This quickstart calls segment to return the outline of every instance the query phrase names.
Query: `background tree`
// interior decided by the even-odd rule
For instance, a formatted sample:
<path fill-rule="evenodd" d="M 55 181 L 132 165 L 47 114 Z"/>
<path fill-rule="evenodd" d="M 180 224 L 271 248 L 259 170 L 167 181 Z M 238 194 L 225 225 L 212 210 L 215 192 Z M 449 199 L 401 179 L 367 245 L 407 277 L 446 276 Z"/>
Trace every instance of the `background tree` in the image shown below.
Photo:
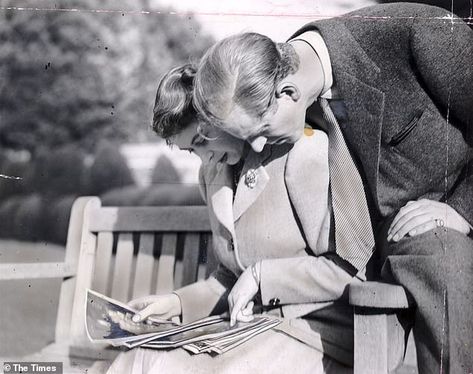
<path fill-rule="evenodd" d="M 50 149 L 68 143 L 84 143 L 92 136 L 113 124 L 110 114 L 110 109 L 119 94 L 111 85 L 112 81 L 107 75 L 114 75 L 117 67 L 112 64 L 104 68 L 106 61 L 117 57 L 115 52 L 106 50 L 102 45 L 108 42 L 113 43 L 115 37 L 110 24 L 102 23 L 96 18 L 80 12 L 63 12 L 47 11 L 41 12 L 9 10 L 2 12 L 0 37 L 3 41 L 0 59 L 2 85 L 0 93 L 0 114 L 2 118 L 0 134 L 1 145 L 6 148 L 28 149 L 34 156 L 40 148 Z M 119 132 L 114 132 L 114 136 L 120 136 Z"/>
<path fill-rule="evenodd" d="M 160 141 L 149 129 L 158 79 L 171 67 L 192 60 L 197 60 L 213 41 L 202 33 L 199 24 L 190 16 L 179 16 L 146 0 L 43 0 L 39 3 L 23 0 L 0 0 L 0 102 L 0 174 L 17 177 L 22 179 L 0 178 L 0 237 L 61 242 L 65 237 L 70 208 L 75 197 L 81 194 L 103 195 L 107 190 L 123 188 L 118 197 L 121 202 L 143 200 L 149 192 L 133 186 L 134 181 L 119 148 L 122 142 L 150 140 Z M 167 199 L 162 193 L 158 196 L 160 202 Z"/>
<path fill-rule="evenodd" d="M 199 57 L 213 40 L 201 34 L 200 27 L 192 18 L 171 14 L 166 10 L 154 8 L 145 0 L 139 2 L 128 0 L 117 3 L 111 0 L 69 0 L 54 3 L 57 10 L 33 11 L 12 9 L 0 11 L 0 38 L 2 45 L 0 56 L 0 145 L 4 149 L 27 149 L 34 155 L 42 148 L 49 149 L 73 143 L 86 150 L 93 150 L 99 140 L 104 138 L 118 140 L 139 140 L 148 139 L 153 135 L 148 130 L 157 82 L 161 75 L 172 66 Z M 16 0 L 2 3 L 5 7 L 29 7 L 29 3 Z M 152 13 L 146 14 L 139 13 L 143 9 Z M 69 11 L 78 8 L 82 11 Z"/>

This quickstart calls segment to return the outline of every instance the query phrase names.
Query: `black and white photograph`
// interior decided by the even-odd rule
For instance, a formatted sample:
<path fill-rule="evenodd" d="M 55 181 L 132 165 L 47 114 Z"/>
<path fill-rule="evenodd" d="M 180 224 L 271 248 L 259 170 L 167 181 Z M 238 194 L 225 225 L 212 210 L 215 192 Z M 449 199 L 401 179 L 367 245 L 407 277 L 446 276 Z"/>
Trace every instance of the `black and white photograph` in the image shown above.
<path fill-rule="evenodd" d="M 190 374 L 473 374 L 473 0 L 179 0 L 0 0 L 0 362 L 4 373 L 39 372 L 45 368 L 70 374 Z"/>

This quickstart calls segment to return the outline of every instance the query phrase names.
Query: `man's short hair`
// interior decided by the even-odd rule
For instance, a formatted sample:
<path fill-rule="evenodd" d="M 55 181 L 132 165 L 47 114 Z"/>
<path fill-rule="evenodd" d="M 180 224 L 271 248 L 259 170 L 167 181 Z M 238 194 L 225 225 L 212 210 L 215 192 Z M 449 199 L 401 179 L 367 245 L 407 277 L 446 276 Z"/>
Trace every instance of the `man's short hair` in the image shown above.
<path fill-rule="evenodd" d="M 242 33 L 223 39 L 208 50 L 202 59 L 195 79 L 194 104 L 204 119 L 216 125 L 220 124 L 232 110 L 236 103 L 250 115 L 262 116 L 273 103 L 277 83 L 288 75 L 297 71 L 299 63 L 297 56 L 292 46 L 286 43 L 277 44 L 267 37 L 256 33 Z"/>

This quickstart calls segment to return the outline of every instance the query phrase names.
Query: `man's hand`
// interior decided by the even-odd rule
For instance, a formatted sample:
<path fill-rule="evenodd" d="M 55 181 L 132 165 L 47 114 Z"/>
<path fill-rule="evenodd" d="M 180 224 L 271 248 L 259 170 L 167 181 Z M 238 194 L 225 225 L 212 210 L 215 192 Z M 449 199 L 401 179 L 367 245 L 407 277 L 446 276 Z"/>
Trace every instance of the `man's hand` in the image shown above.
<path fill-rule="evenodd" d="M 132 317 L 133 322 L 139 322 L 144 320 L 151 316 L 155 316 L 159 318 L 167 320 L 180 315 L 181 313 L 181 303 L 179 298 L 180 297 L 173 293 L 162 295 L 153 295 L 147 296 L 133 300 L 128 303 L 131 307 L 140 311 Z"/>
<path fill-rule="evenodd" d="M 424 233 L 437 227 L 447 227 L 458 231 L 466 235 L 470 232 L 470 227 L 467 221 L 455 210 L 447 204 L 426 199 L 422 199 L 417 201 L 409 201 L 398 213 L 394 219 L 388 231 L 388 235 L 387 240 L 397 242 L 407 235 L 412 236 L 418 235 Z"/>
<path fill-rule="evenodd" d="M 228 297 L 228 302 L 230 310 L 230 325 L 233 326 L 237 321 L 250 322 L 253 318 L 253 307 L 254 303 L 251 301 L 257 293 L 259 289 L 259 285 L 252 272 L 252 268 L 248 267 L 241 275 L 233 287 Z"/>

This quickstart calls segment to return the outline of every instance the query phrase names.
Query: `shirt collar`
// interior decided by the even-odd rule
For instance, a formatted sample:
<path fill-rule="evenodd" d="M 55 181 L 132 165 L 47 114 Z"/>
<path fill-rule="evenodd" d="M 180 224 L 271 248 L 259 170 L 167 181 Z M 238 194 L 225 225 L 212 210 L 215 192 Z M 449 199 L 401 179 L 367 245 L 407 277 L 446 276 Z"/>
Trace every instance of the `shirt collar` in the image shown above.
<path fill-rule="evenodd" d="M 318 56 L 321 62 L 324 74 L 324 84 L 320 97 L 328 99 L 332 99 L 333 97 L 332 88 L 333 90 L 333 80 L 332 67 L 328 50 L 326 45 L 322 37 L 318 31 L 313 30 L 311 31 L 307 31 L 293 39 L 292 38 L 289 42 L 298 40 L 303 41 L 310 45 L 311 47 Z"/>

